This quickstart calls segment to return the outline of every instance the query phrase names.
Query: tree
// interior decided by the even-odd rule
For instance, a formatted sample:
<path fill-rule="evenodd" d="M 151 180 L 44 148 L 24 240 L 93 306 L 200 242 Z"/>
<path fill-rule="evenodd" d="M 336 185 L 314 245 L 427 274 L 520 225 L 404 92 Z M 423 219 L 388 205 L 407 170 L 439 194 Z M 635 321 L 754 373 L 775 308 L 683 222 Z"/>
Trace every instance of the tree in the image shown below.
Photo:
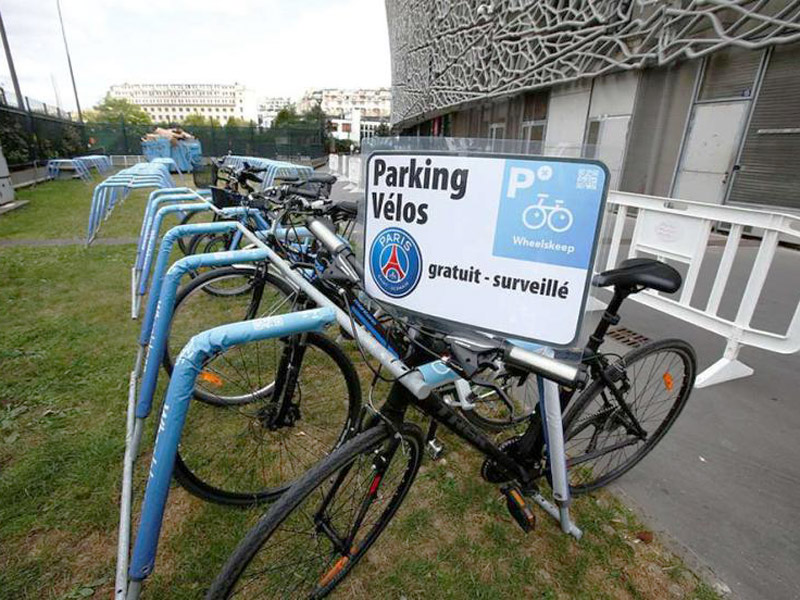
<path fill-rule="evenodd" d="M 203 115 L 197 113 L 193 113 L 188 115 L 183 119 L 182 124 L 185 126 L 208 126 L 209 122 L 207 118 Z"/>
<path fill-rule="evenodd" d="M 328 121 L 327 116 L 321 108 L 320 103 L 316 103 L 311 109 L 301 115 L 302 120 L 307 123 L 319 126 L 321 128 L 325 128 Z"/>
<path fill-rule="evenodd" d="M 279 110 L 271 126 L 273 128 L 280 128 L 295 125 L 300 122 L 300 118 L 297 114 L 294 107 L 290 105 Z"/>
<path fill-rule="evenodd" d="M 130 102 L 127 99 L 113 98 L 108 93 L 103 101 L 86 113 L 86 120 L 90 122 L 116 123 L 123 119 L 126 123 L 138 125 L 148 125 L 152 123 L 150 116 L 139 106 Z"/>
<path fill-rule="evenodd" d="M 380 137 L 387 137 L 391 135 L 391 129 L 387 123 L 381 123 L 376 129 L 375 136 Z"/>
<path fill-rule="evenodd" d="M 349 154 L 354 143 L 352 141 L 345 139 L 334 139 L 334 152 L 338 154 Z"/>
<path fill-rule="evenodd" d="M 21 125 L 10 113 L 0 112 L 0 142 L 2 149 L 7 161 L 10 165 L 28 162 L 31 158 L 29 137 Z"/>
<path fill-rule="evenodd" d="M 228 118 L 225 127 L 247 127 L 247 122 L 243 119 L 238 118 L 234 116 Z"/>

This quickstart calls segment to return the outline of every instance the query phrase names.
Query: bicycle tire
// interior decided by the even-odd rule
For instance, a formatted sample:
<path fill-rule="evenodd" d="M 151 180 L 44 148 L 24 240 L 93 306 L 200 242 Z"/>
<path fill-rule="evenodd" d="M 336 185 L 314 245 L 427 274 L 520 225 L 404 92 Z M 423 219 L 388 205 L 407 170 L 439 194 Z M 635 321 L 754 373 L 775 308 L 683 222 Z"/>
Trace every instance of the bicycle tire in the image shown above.
<path fill-rule="evenodd" d="M 322 493 L 326 483 L 336 482 L 346 468 L 345 479 L 355 468 L 357 477 L 361 465 L 353 466 L 360 457 L 375 456 L 376 449 L 396 438 L 396 431 L 383 423 L 354 437 L 306 473 L 278 500 L 241 541 L 217 576 L 205 598 L 216 600 L 233 597 L 235 588 L 257 555 L 265 546 L 274 547 L 273 542 L 279 541 L 281 526 L 292 528 L 295 520 L 304 518 L 304 501 L 317 497 L 314 491 Z M 313 578 L 321 588 L 311 596 L 303 590 L 276 590 L 274 596 L 282 598 L 301 597 L 321 598 L 329 594 L 357 564 L 384 530 L 405 498 L 417 474 L 421 462 L 424 443 L 423 433 L 416 425 L 405 423 L 398 429 L 404 444 L 403 451 L 394 451 L 391 463 L 398 456 L 406 458 L 398 485 L 363 539 L 355 538 L 350 555 L 342 565 L 345 555 L 333 553 L 322 565 L 322 577 Z M 295 561 L 286 562 L 286 550 L 278 549 L 278 556 L 289 574 L 277 573 L 273 579 L 279 584 L 292 584 L 292 578 L 301 571 Z M 319 549 L 318 541 L 322 536 L 317 536 L 315 527 L 312 540 L 300 539 L 298 551 L 304 554 L 308 565 L 308 553 Z M 341 517 L 335 513 L 327 516 L 330 529 L 335 531 L 334 517 Z M 386 474 L 381 481 L 381 486 L 389 479 Z M 337 491 L 344 485 L 342 481 Z"/>
<path fill-rule="evenodd" d="M 297 399 L 299 415 L 297 421 L 271 430 L 260 416 L 265 405 L 254 401 L 250 406 L 217 406 L 197 402 L 190 407 L 175 464 L 174 475 L 179 484 L 192 494 L 206 501 L 232 506 L 246 507 L 273 500 L 284 492 L 297 477 L 344 442 L 354 432 L 361 407 L 361 391 L 358 373 L 349 358 L 333 341 L 321 334 L 309 333 L 305 340 L 307 348 L 298 369 L 300 378 L 289 401 Z M 309 356 L 309 349 L 319 350 L 330 359 L 342 375 L 339 381 L 330 371 L 323 377 L 315 377 L 323 387 L 315 392 L 324 398 L 304 398 L 302 378 L 304 368 L 315 359 Z M 288 462 L 293 459 L 300 462 L 292 466 Z M 215 441 L 226 443 L 221 449 Z M 235 467 L 244 464 L 242 471 Z"/>
<path fill-rule="evenodd" d="M 162 362 L 164 368 L 170 376 L 174 366 L 174 358 L 192 335 L 216 326 L 251 318 L 292 311 L 296 292 L 287 282 L 270 273 L 259 273 L 255 267 L 230 266 L 211 270 L 197 277 L 179 289 L 176 299 L 168 338 Z M 271 393 L 270 389 L 258 390 L 240 390 L 236 396 L 226 395 L 200 382 L 195 385 L 194 397 L 204 402 L 222 405 L 236 403 L 247 403 L 253 394 L 257 396 Z M 248 290 L 236 295 L 205 294 L 205 286 L 230 278 L 235 279 L 244 278 L 250 281 Z M 253 305 L 252 293 L 256 290 L 252 280 L 258 276 L 263 286 L 257 307 Z M 269 290 L 268 297 L 269 306 L 261 311 L 261 306 L 265 300 L 264 290 Z M 214 358 L 214 362 L 219 363 L 238 349 Z M 240 370 L 233 366 L 234 371 Z M 242 388 L 246 387 L 243 380 Z"/>
<path fill-rule="evenodd" d="M 581 453 L 578 435 L 593 425 L 595 432 L 592 436 L 599 435 L 597 424 L 601 423 L 605 429 L 613 417 L 619 424 L 605 431 L 617 432 L 625 414 L 608 408 L 587 414 L 590 407 L 608 389 L 602 379 L 595 379 L 590 385 L 570 406 L 564 416 L 565 448 L 569 466 L 570 489 L 573 494 L 581 494 L 601 488 L 622 476 L 637 464 L 657 445 L 677 419 L 686 404 L 694 384 L 697 368 L 695 352 L 687 342 L 677 339 L 666 339 L 646 344 L 633 350 L 622 357 L 621 362 L 624 366 L 626 375 L 638 376 L 635 365 L 640 364 L 638 374 L 646 367 L 641 366 L 650 356 L 669 353 L 679 360 L 682 371 L 680 385 L 664 417 L 643 443 L 637 443 L 635 451 L 631 454 L 623 453 L 621 462 L 606 472 L 601 472 L 595 477 L 595 466 L 587 475 L 587 468 L 580 466 L 589 462 L 578 462 L 592 456 L 597 450 Z M 670 393 L 675 386 L 675 376 L 668 369 L 673 369 L 671 361 L 665 364 L 663 356 L 658 362 L 651 365 L 645 383 L 638 386 L 634 383 L 632 389 L 636 398 L 625 398 L 635 415 L 640 398 L 652 392 L 654 399 L 660 385 Z M 613 363 L 604 371 L 615 384 L 620 372 Z M 603 458 L 630 448 L 633 444 L 597 456 L 597 463 Z M 640 421 L 648 415 L 648 411 L 654 400 L 651 399 L 636 418 Z M 608 446 L 629 443 L 623 439 Z M 611 466 L 612 459 L 608 459 L 607 466 Z M 661 383 L 656 379 L 661 372 Z M 663 411 L 652 414 L 660 415 Z"/>

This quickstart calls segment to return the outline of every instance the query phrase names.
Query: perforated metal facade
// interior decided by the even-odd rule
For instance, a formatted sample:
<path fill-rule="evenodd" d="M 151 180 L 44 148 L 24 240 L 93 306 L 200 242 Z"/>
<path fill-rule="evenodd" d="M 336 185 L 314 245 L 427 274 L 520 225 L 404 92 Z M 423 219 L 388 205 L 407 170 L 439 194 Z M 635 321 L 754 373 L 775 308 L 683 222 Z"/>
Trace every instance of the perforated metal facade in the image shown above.
<path fill-rule="evenodd" d="M 404 127 L 448 111 L 474 100 L 486 99 L 617 71 L 669 64 L 681 58 L 694 59 L 732 45 L 755 50 L 800 39 L 800 1 L 677 0 L 386 0 L 393 68 L 392 123 Z"/>

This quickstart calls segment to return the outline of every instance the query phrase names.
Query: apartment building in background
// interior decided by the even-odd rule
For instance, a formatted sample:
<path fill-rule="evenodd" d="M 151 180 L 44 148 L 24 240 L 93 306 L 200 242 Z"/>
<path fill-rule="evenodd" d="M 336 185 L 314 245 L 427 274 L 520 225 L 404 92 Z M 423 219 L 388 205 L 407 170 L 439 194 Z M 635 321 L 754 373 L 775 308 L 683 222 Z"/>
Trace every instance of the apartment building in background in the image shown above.
<path fill-rule="evenodd" d="M 258 101 L 257 124 L 263 128 L 269 128 L 280 110 L 293 104 L 292 99 L 288 97 L 263 97 Z"/>
<path fill-rule="evenodd" d="M 155 122 L 180 122 L 189 114 L 197 114 L 210 118 L 216 118 L 223 125 L 232 117 L 249 121 L 258 122 L 258 105 L 256 101 L 255 93 L 241 84 L 130 84 L 112 85 L 109 92 L 112 98 L 122 98 L 140 106 Z"/>
<path fill-rule="evenodd" d="M 391 90 L 387 88 L 363 89 L 339 89 L 329 88 L 308 90 L 303 96 L 298 104 L 298 112 L 305 112 L 319 104 L 325 114 L 331 117 L 343 118 L 355 109 L 359 110 L 362 118 L 372 120 L 389 119 L 391 112 Z"/>
<path fill-rule="evenodd" d="M 387 88 L 363 89 L 338 89 L 329 88 L 308 90 L 298 104 L 298 112 L 305 112 L 318 105 L 330 119 L 332 136 L 341 140 L 348 140 L 357 144 L 364 138 L 373 137 L 382 125 L 388 125 L 391 112 L 391 90 Z"/>

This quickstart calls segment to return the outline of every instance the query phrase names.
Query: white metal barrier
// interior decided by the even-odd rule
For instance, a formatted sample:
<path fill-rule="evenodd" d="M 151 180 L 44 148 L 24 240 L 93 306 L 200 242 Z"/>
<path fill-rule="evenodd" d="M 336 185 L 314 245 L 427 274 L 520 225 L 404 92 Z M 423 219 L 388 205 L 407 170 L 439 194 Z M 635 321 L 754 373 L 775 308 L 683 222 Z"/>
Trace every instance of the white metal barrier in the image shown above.
<path fill-rule="evenodd" d="M 140 154 L 136 155 L 110 155 L 110 159 L 112 166 L 126 168 L 135 164 L 142 162 L 147 162 L 146 158 L 143 155 Z"/>
<path fill-rule="evenodd" d="M 613 222 L 609 251 L 603 263 L 595 265 L 597 270 L 611 269 L 618 264 L 626 230 L 633 230 L 626 258 L 645 254 L 687 265 L 682 289 L 676 299 L 648 290 L 632 296 L 633 300 L 716 334 L 726 339 L 726 346 L 722 357 L 697 377 L 696 387 L 700 388 L 751 375 L 754 370 L 737 359 L 742 346 L 750 346 L 782 354 L 792 354 L 800 351 L 800 301 L 796 306 L 786 331 L 782 334 L 756 329 L 751 323 L 780 240 L 800 244 L 800 218 L 780 213 L 621 192 L 610 191 L 608 204 L 618 207 Z M 749 272 L 746 286 L 733 319 L 727 319 L 718 314 L 745 227 L 760 235 L 759 247 Z M 690 305 L 713 228 L 726 229 L 728 234 L 708 299 L 702 308 Z M 349 181 L 353 190 L 362 191 L 361 156 L 339 155 L 329 160 L 332 169 Z"/>
<path fill-rule="evenodd" d="M 633 231 L 627 256 L 653 255 L 662 260 L 671 260 L 687 265 L 686 275 L 678 299 L 673 299 L 649 290 L 636 294 L 632 299 L 725 338 L 727 343 L 722 357 L 698 376 L 695 387 L 704 387 L 752 374 L 754 370 L 737 359 L 741 346 L 749 346 L 783 354 L 800 352 L 800 302 L 795 308 L 786 333 L 779 334 L 754 328 L 751 323 L 780 239 L 800 244 L 800 218 L 772 212 L 612 191 L 609 195 L 609 203 L 618 207 L 614 220 L 609 253 L 604 266 L 598 265 L 598 269 L 609 269 L 617 265 L 626 225 L 633 218 Z M 758 232 L 761 238 L 755 259 L 750 269 L 746 286 L 733 319 L 722 318 L 718 313 L 745 227 Z M 705 307 L 699 308 L 690 305 L 713 226 L 728 229 L 728 235 Z"/>
<path fill-rule="evenodd" d="M 329 168 L 344 178 L 348 183 L 345 188 L 345 191 L 352 192 L 360 192 L 364 191 L 362 180 L 362 167 L 361 156 L 357 155 L 332 155 L 329 155 Z"/>

